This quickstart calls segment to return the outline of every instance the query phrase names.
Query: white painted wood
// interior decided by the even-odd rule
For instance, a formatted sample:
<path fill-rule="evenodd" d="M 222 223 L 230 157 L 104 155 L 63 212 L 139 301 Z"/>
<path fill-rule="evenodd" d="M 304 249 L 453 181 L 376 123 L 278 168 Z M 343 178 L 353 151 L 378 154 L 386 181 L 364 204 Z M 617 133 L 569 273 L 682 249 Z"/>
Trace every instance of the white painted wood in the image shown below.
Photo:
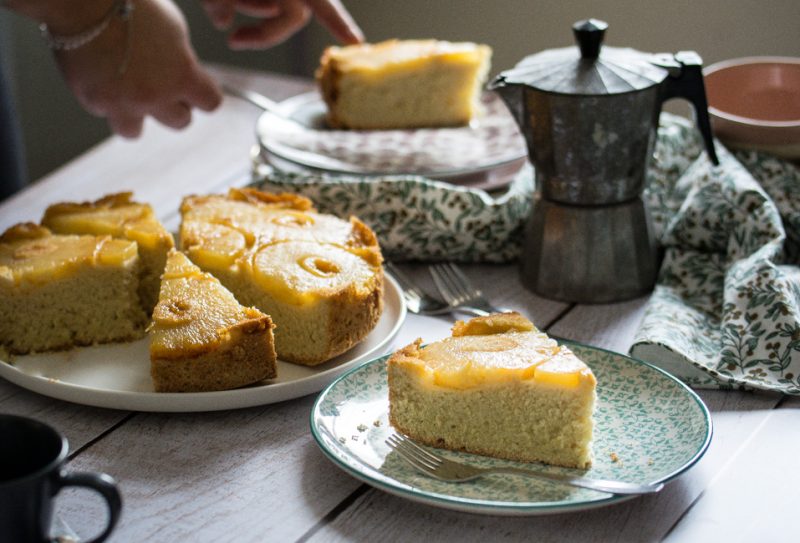
<path fill-rule="evenodd" d="M 228 542 L 295 541 L 361 484 L 329 463 L 316 446 L 309 432 L 309 418 L 314 396 L 309 397 L 259 408 L 200 414 L 138 414 L 124 425 L 85 451 L 70 464 L 70 469 L 108 472 L 117 479 L 124 497 L 124 515 L 112 541 L 146 541 L 150 542 L 201 541 Z M 88 504 L 75 492 L 61 499 L 62 516 L 80 535 L 89 536 L 103 514 L 103 504 Z"/>
<path fill-rule="evenodd" d="M 562 319 L 547 331 L 551 334 L 598 347 L 626 354 L 633 341 L 633 337 L 644 314 L 648 296 L 615 304 L 577 305 Z"/>
<path fill-rule="evenodd" d="M 0 413 L 26 416 L 47 423 L 66 436 L 69 442 L 71 454 L 124 419 L 127 415 L 125 411 L 107 410 L 102 410 L 51 399 L 23 389 L 0 378 Z"/>
<path fill-rule="evenodd" d="M 750 413 L 750 417 L 760 419 L 758 427 L 733 447 L 729 448 L 730 455 L 718 459 L 722 465 L 715 477 L 710 480 L 701 495 L 666 538 L 667 542 L 702 541 L 719 541 L 734 542 L 769 541 L 782 542 L 797 541 L 797 505 L 800 498 L 800 470 L 797 466 L 797 454 L 800 448 L 800 401 L 794 399 L 771 411 Z"/>

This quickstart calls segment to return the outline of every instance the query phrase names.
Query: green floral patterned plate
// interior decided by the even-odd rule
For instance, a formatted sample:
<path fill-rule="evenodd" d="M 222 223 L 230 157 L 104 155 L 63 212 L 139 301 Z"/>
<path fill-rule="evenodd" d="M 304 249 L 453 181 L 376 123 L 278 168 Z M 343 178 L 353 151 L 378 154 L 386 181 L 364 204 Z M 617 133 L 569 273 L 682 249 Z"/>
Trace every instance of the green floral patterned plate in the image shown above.
<path fill-rule="evenodd" d="M 342 376 L 321 393 L 311 413 L 311 432 L 324 453 L 343 470 L 377 488 L 416 501 L 460 511 L 501 515 L 537 515 L 593 508 L 620 502 L 631 498 L 509 475 L 494 475 L 466 483 L 446 483 L 418 474 L 384 444 L 384 439 L 393 431 L 388 422 L 388 391 L 386 377 L 386 356 L 365 364 Z M 686 471 L 702 457 L 711 441 L 712 425 L 708 410 L 698 396 L 685 385 L 662 370 L 623 355 L 584 345 L 566 342 L 592 369 L 598 380 L 593 468 L 585 476 L 641 483 L 667 482 Z M 482 466 L 522 464 L 463 453 L 439 451 L 444 456 Z M 540 466 L 545 470 L 575 472 L 564 468 Z"/>

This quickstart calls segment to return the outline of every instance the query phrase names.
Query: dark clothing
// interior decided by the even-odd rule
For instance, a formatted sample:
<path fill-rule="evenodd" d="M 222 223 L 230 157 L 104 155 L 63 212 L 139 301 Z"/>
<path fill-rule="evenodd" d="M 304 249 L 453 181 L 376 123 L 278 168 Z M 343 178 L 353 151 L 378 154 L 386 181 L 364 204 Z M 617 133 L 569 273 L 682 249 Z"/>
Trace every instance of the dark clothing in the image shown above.
<path fill-rule="evenodd" d="M 28 179 L 23 159 L 23 147 L 21 133 L 15 109 L 14 109 L 7 83 L 6 73 L 0 57 L 0 202 L 23 187 Z"/>

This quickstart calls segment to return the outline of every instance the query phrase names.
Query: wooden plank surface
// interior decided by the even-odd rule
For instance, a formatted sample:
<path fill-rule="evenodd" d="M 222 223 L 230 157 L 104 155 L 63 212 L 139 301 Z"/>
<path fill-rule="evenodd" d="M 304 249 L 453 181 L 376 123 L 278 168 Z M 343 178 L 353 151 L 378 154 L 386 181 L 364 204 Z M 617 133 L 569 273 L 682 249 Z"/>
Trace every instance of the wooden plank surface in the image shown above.
<path fill-rule="evenodd" d="M 194 414 L 147 414 L 92 408 L 49 399 L 0 380 L 0 411 L 34 416 L 50 422 L 68 435 L 73 456 L 68 469 L 107 471 L 119 479 L 126 503 L 122 521 L 111 541 L 412 541 L 423 539 L 450 541 L 627 541 L 755 540 L 765 536 L 782 541 L 792 531 L 792 512 L 800 476 L 790 469 L 799 446 L 800 400 L 765 394 L 700 391 L 714 417 L 714 438 L 707 454 L 697 465 L 658 494 L 593 511 L 532 518 L 500 518 L 447 511 L 401 499 L 363 485 L 334 466 L 315 445 L 307 426 L 314 395 L 273 405 L 225 412 Z M 148 122 L 143 139 L 130 142 L 113 137 L 0 206 L 0 230 L 21 220 L 38 220 L 45 207 L 54 201 L 90 199 L 114 191 L 134 189 L 138 198 L 153 203 L 159 216 L 173 229 L 178 225 L 177 205 L 184 194 L 222 191 L 226 186 L 247 183 L 257 109 L 237 99 L 226 99 L 219 113 L 197 116 L 189 129 L 178 134 Z M 465 266 L 466 273 L 494 303 L 521 311 L 552 334 L 625 353 L 645 310 L 646 297 L 618 304 L 578 306 L 543 299 L 523 289 L 515 266 Z M 218 68 L 216 74 L 231 83 L 280 99 L 310 89 L 310 81 Z M 101 501 L 71 490 L 58 500 L 64 519 L 84 536 L 92 534 L 105 515 Z M 448 335 L 452 318 L 410 316 L 392 346 L 404 345 L 419 337 L 429 342 Z M 403 265 L 403 269 L 420 283 L 433 287 L 424 265 Z"/>

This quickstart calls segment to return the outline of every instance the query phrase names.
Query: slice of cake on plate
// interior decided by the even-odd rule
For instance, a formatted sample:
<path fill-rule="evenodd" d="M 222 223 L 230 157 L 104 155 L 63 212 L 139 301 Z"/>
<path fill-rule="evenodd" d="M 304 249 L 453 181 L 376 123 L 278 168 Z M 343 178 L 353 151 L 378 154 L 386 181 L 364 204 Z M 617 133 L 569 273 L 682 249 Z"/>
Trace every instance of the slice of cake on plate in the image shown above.
<path fill-rule="evenodd" d="M 391 40 L 379 43 L 329 47 L 325 50 L 316 77 L 328 111 L 327 122 L 332 128 L 386 129 L 455 126 L 467 124 L 477 114 L 482 88 L 490 68 L 491 50 L 488 46 L 468 42 L 456 43 L 433 40 Z"/>
<path fill-rule="evenodd" d="M 109 235 L 115 238 L 129 239 L 137 243 L 141 263 L 140 294 L 143 306 L 149 315 L 157 302 L 161 275 L 164 269 L 167 252 L 174 247 L 174 241 L 172 236 L 157 219 L 150 205 L 134 202 L 130 191 L 106 196 L 94 202 L 72 203 L 58 203 L 48 207 L 41 222 L 56 234 L 76 234 Z"/>
<path fill-rule="evenodd" d="M 132 340 L 142 336 L 148 319 L 141 306 L 137 292 L 139 281 L 139 260 L 136 243 L 104 236 L 53 235 L 47 228 L 31 223 L 23 223 L 12 227 L 0 236 L 0 347 L 14 354 L 65 349 L 80 345 Z"/>
<path fill-rule="evenodd" d="M 235 388 L 276 377 L 276 357 L 273 340 L 273 324 L 271 318 L 254 308 L 243 307 L 212 275 L 203 272 L 182 253 L 174 250 L 169 253 L 157 304 L 153 313 L 153 321 L 149 331 L 150 337 L 151 374 L 156 392 L 190 392 L 224 390 Z"/>
<path fill-rule="evenodd" d="M 559 345 L 518 313 L 503 313 L 456 323 L 451 337 L 422 347 L 420 340 L 395 353 L 388 361 L 390 423 L 399 431 L 417 441 L 436 447 L 526 462 L 538 461 L 565 467 L 585 468 L 590 467 L 596 380 L 591 370 L 566 347 Z"/>
<path fill-rule="evenodd" d="M 365 224 L 353 217 L 346 221 L 330 215 L 316 213 L 308 199 L 293 195 L 272 195 L 249 189 L 232 189 L 228 195 L 189 196 L 182 203 L 181 247 L 198 266 L 216 276 L 243 304 L 255 306 L 271 316 L 277 327 L 275 332 L 276 350 L 281 360 L 312 366 L 326 361 L 348 350 L 365 338 L 378 322 L 383 308 L 383 274 L 381 253 L 375 235 Z"/>

